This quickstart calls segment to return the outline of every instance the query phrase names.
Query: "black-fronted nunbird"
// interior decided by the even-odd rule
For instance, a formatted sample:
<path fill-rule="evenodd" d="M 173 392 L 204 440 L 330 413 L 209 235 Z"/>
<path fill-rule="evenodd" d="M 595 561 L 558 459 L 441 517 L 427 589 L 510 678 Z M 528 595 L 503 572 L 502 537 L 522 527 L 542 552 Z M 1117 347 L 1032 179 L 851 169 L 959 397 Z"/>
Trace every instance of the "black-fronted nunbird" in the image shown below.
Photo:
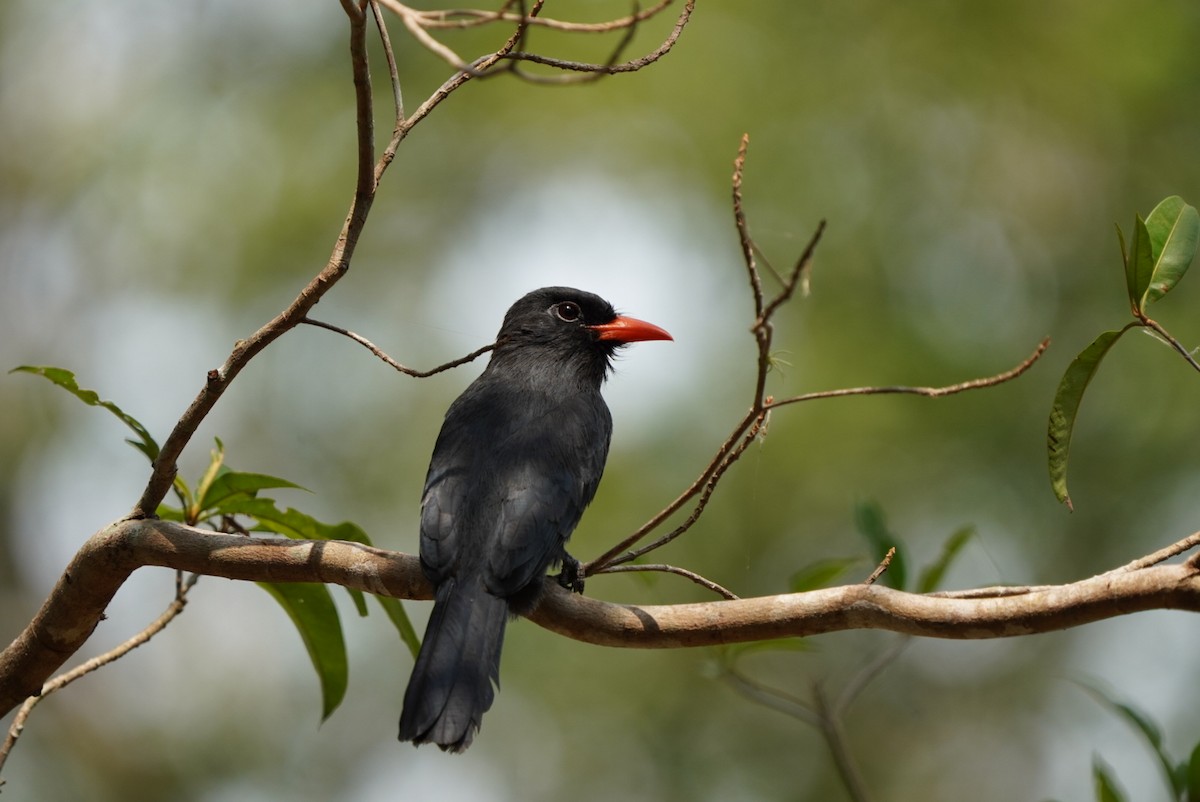
<path fill-rule="evenodd" d="M 596 491 L 606 461 L 612 426 L 611 415 L 599 392 L 617 348 L 626 343 L 672 338 L 666 331 L 643 321 L 618 315 L 609 303 L 593 294 L 565 287 L 548 287 L 526 294 L 507 311 L 487 368 L 449 407 L 431 458 L 421 505 L 420 552 L 421 567 L 435 588 L 435 603 L 405 695 L 398 737 L 415 744 L 434 743 L 448 751 L 460 752 L 468 747 L 493 701 L 507 616 L 529 613 L 537 604 L 548 569 L 562 563 L 561 583 L 580 591 L 579 563 L 566 552 L 564 545 Z"/>

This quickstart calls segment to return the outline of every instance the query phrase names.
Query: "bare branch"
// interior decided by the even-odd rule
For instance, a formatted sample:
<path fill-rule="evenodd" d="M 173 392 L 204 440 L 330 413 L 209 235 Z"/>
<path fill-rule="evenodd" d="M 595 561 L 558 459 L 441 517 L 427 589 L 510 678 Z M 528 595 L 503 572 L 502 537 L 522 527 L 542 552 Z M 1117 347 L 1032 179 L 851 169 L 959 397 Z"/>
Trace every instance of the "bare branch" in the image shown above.
<path fill-rule="evenodd" d="M 419 13 L 412 9 L 396 2 L 390 6 L 394 12 L 398 14 L 409 32 L 418 43 L 456 69 L 466 72 L 475 72 L 462 57 L 428 33 L 422 17 Z"/>
<path fill-rule="evenodd" d="M 1139 313 L 1138 317 L 1142 324 L 1156 334 L 1165 342 L 1180 354 L 1195 370 L 1200 371 L 1200 364 L 1189 350 L 1182 345 L 1178 340 L 1171 335 L 1158 323 L 1152 319 L 1140 314 Z"/>
<path fill-rule="evenodd" d="M 777 294 L 769 300 L 765 297 L 758 265 L 759 250 L 750 233 L 744 208 L 742 188 L 749 137 L 744 134 L 740 140 L 731 181 L 733 216 L 754 305 L 754 322 L 751 327 L 757 350 L 757 368 L 749 411 L 736 425 L 697 479 L 675 499 L 635 531 L 597 557 L 582 565 L 584 577 L 610 566 L 627 563 L 676 539 L 696 523 L 721 478 L 755 438 L 762 436 L 767 422 L 767 413 L 773 408 L 803 401 L 840 396 L 906 393 L 937 397 L 1000 384 L 1020 376 L 1038 359 L 1048 346 L 1049 340 L 1044 340 L 1030 357 L 1013 369 L 1000 374 L 943 387 L 862 387 L 819 392 L 778 400 L 766 395 L 766 383 L 772 364 L 773 318 L 804 280 L 825 228 L 825 222 L 821 221 L 787 277 L 778 276 L 782 285 Z M 690 516 L 676 529 L 641 548 L 632 548 L 698 495 L 699 499 Z"/>
<path fill-rule="evenodd" d="M 521 20 L 521 15 L 505 11 L 492 11 L 476 9 L 452 9 L 448 10 L 418 10 L 414 12 L 423 18 L 423 24 L 425 28 L 460 29 L 476 27 L 497 22 L 516 22 Z M 570 33 L 605 33 L 630 28 L 657 15 L 672 4 L 675 0 L 662 0 L 650 8 L 634 12 L 629 16 L 596 23 L 585 23 L 571 22 L 549 18 L 536 17 L 526 19 L 530 25 Z M 379 0 L 394 12 L 400 4 L 397 0 Z"/>
<path fill-rule="evenodd" d="M 682 576 L 722 596 L 727 600 L 736 600 L 740 597 L 717 583 L 704 577 L 699 574 L 683 568 L 667 564 L 652 564 L 614 565 L 608 567 L 597 573 L 646 572 L 661 572 L 670 573 Z"/>
<path fill-rule="evenodd" d="M 644 525 L 600 556 L 581 567 L 586 575 L 599 572 L 612 566 L 627 563 L 667 544 L 686 532 L 699 520 L 721 477 L 755 439 L 765 425 L 766 413 L 759 413 L 749 423 L 747 427 L 741 427 L 734 433 L 741 436 L 741 441 L 727 449 L 723 447 L 714 461 L 700 478 L 674 502 Z M 689 499 L 695 496 L 697 491 L 701 494 L 690 516 L 672 531 L 643 547 L 620 554 L 630 548 L 677 510 Z"/>
<path fill-rule="evenodd" d="M 643 606 L 613 604 L 577 595 L 548 582 L 542 602 L 529 618 L 547 629 L 584 642 L 626 648 L 678 648 L 807 636 L 850 629 L 880 629 L 927 637 L 970 639 L 1010 637 L 1060 630 L 1126 614 L 1154 609 L 1200 610 L 1200 567 L 1188 563 L 1159 565 L 1105 574 L 1066 585 L 1027 589 L 1023 594 L 954 599 L 943 594 L 915 595 L 876 585 L 860 584 L 801 593 L 681 605 Z M 431 599 L 431 588 L 421 572 L 418 557 L 342 541 L 302 541 L 220 534 L 163 521 L 127 519 L 113 524 L 90 538 L 77 554 L 34 619 L 0 656 L 0 716 L 42 689 L 43 683 L 93 632 L 116 591 L 137 567 L 154 566 L 247 581 L 320 582 L 405 599 Z"/>
<path fill-rule="evenodd" d="M 858 387 L 815 392 L 772 401 L 766 405 L 768 409 L 812 400 L 861 395 L 898 394 L 911 394 L 934 398 L 997 385 L 1013 380 L 1028 370 L 1043 354 L 1050 344 L 1049 338 L 1044 338 L 1038 345 L 1032 354 L 1014 368 L 992 376 L 970 380 L 950 385 L 938 387 L 895 386 Z"/>
<path fill-rule="evenodd" d="M 1113 571 L 1117 572 L 1126 572 L 1135 571 L 1158 564 L 1194 548 L 1200 545 L 1200 530 L 1171 545 L 1151 554 L 1133 561 Z"/>
<path fill-rule="evenodd" d="M 394 52 L 378 0 L 371 0 L 371 8 L 388 66 L 390 84 L 392 89 L 395 118 L 394 132 L 403 123 L 404 113 L 402 91 Z"/>
<path fill-rule="evenodd" d="M 46 697 L 88 674 L 123 657 L 134 649 L 144 644 L 160 632 L 183 611 L 187 603 L 187 594 L 198 578 L 199 574 L 192 574 L 186 582 L 180 580 L 177 585 L 176 597 L 162 614 L 144 629 L 116 647 L 83 663 L 75 668 L 52 679 L 42 687 L 40 693 L 28 697 L 14 717 L 4 742 L 0 747 L 0 771 L 23 731 L 26 721 L 36 705 Z"/>
<path fill-rule="evenodd" d="M 853 802 L 869 802 L 870 798 L 860 772 L 850 754 L 845 734 L 842 716 L 832 708 L 823 688 L 819 685 L 814 688 L 813 693 L 819 729 L 825 740 L 838 773 L 847 792 Z"/>
<path fill-rule="evenodd" d="M 587 83 L 601 80 L 608 74 L 602 70 L 578 73 L 566 74 L 542 75 L 531 73 L 520 68 L 518 61 L 509 61 L 505 67 L 496 67 L 496 71 L 504 69 L 526 82 L 558 85 Z M 632 42 L 637 32 L 637 24 L 630 24 L 625 30 L 624 34 L 613 49 L 608 59 L 603 63 L 603 67 L 607 68 L 617 64 L 620 58 Z M 636 19 L 636 12 L 630 19 Z M 635 10 L 638 4 L 634 2 Z"/>
<path fill-rule="evenodd" d="M 484 346 L 462 357 L 435 367 L 426 371 L 421 371 L 402 365 L 373 343 L 360 335 L 335 325 L 305 317 L 301 322 L 305 324 L 326 329 L 343 335 L 367 348 L 377 357 L 396 370 L 410 376 L 418 378 L 426 378 L 436 374 L 470 362 L 495 348 L 495 343 Z"/>
<path fill-rule="evenodd" d="M 863 582 L 863 584 L 868 585 L 874 584 L 883 574 L 890 565 L 896 553 L 896 547 L 890 547 L 884 557 L 879 564 Z"/>
<path fill-rule="evenodd" d="M 350 45 L 357 110 L 358 138 L 358 163 L 355 196 L 326 266 L 301 291 L 288 307 L 247 339 L 239 340 L 221 368 L 209 371 L 203 388 L 178 421 L 162 447 L 144 491 L 131 513 L 132 518 L 152 516 L 174 481 L 179 457 L 199 426 L 240 371 L 261 351 L 300 322 L 308 312 L 348 271 L 353 253 L 373 202 L 378 179 L 383 172 L 374 165 L 373 107 L 366 49 L 366 23 L 365 4 L 361 7 L 348 0 L 343 0 L 343 6 L 350 20 Z"/>
<path fill-rule="evenodd" d="M 785 691 L 765 684 L 748 676 L 733 666 L 722 672 L 721 676 L 738 692 L 747 698 L 763 706 L 799 720 L 814 727 L 820 726 L 817 714 L 807 701 Z"/>

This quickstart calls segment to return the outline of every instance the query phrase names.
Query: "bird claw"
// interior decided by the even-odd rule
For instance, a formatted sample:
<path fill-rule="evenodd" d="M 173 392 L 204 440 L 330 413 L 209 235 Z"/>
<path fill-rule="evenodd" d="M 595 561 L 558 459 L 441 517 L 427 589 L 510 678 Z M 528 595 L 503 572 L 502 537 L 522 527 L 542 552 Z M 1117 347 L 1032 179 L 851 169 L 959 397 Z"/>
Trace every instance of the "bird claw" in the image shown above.
<path fill-rule="evenodd" d="M 581 562 L 568 554 L 564 554 L 562 570 L 555 578 L 562 587 L 578 594 L 583 594 L 585 582 Z"/>

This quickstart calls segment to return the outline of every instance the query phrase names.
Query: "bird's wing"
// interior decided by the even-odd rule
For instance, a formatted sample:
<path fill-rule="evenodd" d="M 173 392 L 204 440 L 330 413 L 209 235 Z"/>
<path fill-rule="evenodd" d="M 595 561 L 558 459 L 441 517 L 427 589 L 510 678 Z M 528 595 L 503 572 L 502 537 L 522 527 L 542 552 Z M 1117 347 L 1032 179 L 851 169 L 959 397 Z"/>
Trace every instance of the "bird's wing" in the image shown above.
<path fill-rule="evenodd" d="M 545 573 L 549 565 L 562 557 L 562 548 L 596 491 L 607 455 L 612 419 L 598 394 L 555 402 L 505 394 L 509 389 L 483 385 L 465 393 L 451 406 L 434 449 L 422 501 L 421 528 L 421 559 L 426 572 L 434 582 L 472 567 L 482 569 L 489 592 L 510 597 Z"/>
<path fill-rule="evenodd" d="M 512 433 L 510 458 L 501 460 L 498 478 L 499 504 L 488 541 L 487 583 L 490 591 L 503 595 L 513 595 L 545 573 L 550 565 L 562 559 L 563 547 L 597 490 L 607 453 L 612 423 L 605 406 L 581 402 L 554 409 L 540 420 L 527 421 L 523 429 Z"/>
<path fill-rule="evenodd" d="M 482 548 L 476 512 L 487 504 L 489 472 L 486 467 L 489 444 L 487 432 L 495 426 L 486 397 L 469 389 L 448 410 L 432 454 L 421 503 L 420 542 L 421 561 L 426 574 L 436 583 L 457 573 L 463 561 L 469 559 Z"/>

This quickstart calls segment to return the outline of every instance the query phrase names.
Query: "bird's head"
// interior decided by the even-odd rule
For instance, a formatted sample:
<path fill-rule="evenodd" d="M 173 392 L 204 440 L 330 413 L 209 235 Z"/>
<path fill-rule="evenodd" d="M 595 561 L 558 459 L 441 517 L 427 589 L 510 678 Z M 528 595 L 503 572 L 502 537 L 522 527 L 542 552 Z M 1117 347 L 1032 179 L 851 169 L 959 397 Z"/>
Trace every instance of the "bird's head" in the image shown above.
<path fill-rule="evenodd" d="M 610 303 L 592 293 L 565 287 L 546 287 L 531 292 L 520 299 L 508 310 L 498 336 L 494 358 L 531 359 L 560 369 L 576 367 L 587 375 L 602 379 L 610 366 L 611 357 L 620 346 L 639 341 L 672 339 L 671 335 L 661 328 L 647 322 L 618 314 Z"/>

